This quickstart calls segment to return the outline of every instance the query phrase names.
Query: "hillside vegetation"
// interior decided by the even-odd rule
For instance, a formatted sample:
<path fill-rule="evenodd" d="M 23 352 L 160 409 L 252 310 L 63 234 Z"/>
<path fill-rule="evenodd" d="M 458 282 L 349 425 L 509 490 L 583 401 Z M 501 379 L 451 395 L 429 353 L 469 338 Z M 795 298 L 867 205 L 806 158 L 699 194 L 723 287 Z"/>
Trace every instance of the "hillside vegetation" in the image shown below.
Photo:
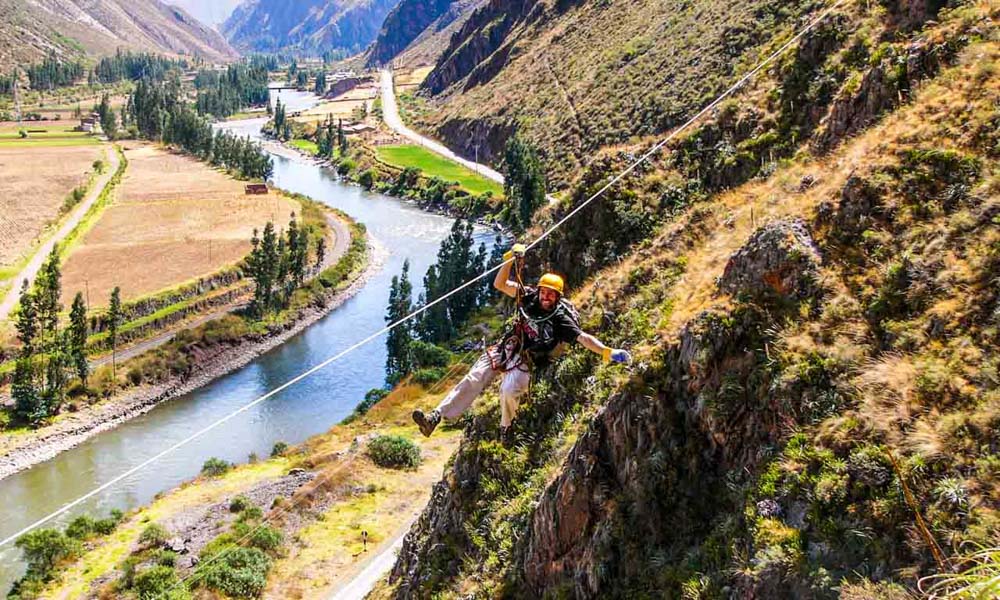
<path fill-rule="evenodd" d="M 577 349 L 539 376 L 514 426 L 517 442 L 500 446 L 497 401 L 488 396 L 467 421 L 460 451 L 404 545 L 390 582 L 375 597 L 412 598 L 648 598 L 910 598 L 923 576 L 967 566 L 959 554 L 1000 539 L 997 456 L 1000 302 L 1000 146 L 997 5 L 971 2 L 941 12 L 913 10 L 913 4 L 848 4 L 759 81 L 545 242 L 537 261 L 569 274 L 586 329 L 637 355 L 632 369 L 600 366 L 589 353 Z M 566 204 L 543 216 L 541 227 L 586 197 L 648 147 L 648 142 L 606 150 L 583 175 Z M 591 2 L 576 10 L 612 9 L 614 2 Z M 760 44 L 762 51 L 780 42 L 784 33 Z"/>
<path fill-rule="evenodd" d="M 0 0 L 0 71 L 5 73 L 14 67 L 41 60 L 52 54 L 62 57 L 76 57 L 82 55 L 112 55 L 120 48 L 197 56 L 212 60 L 235 58 L 235 53 L 220 34 L 202 24 L 181 9 L 157 0 L 99 0 L 86 2 L 78 0 Z"/>
<path fill-rule="evenodd" d="M 789 3 L 772 0 L 703 1 L 670 3 L 653 0 L 546 0 L 538 2 L 519 0 L 493 0 L 475 12 L 455 35 L 423 86 L 424 93 L 433 97 L 436 110 L 417 123 L 469 157 L 477 145 L 485 160 L 499 162 L 504 141 L 515 130 L 540 148 L 555 187 L 563 187 L 574 179 L 576 172 L 590 164 L 594 151 L 641 136 L 669 131 L 718 94 L 761 55 L 766 45 L 804 23 L 804 18 L 826 3 L 815 1 Z M 836 89 L 838 73 L 831 69 L 828 82 L 818 81 L 808 93 L 827 94 Z M 835 43 L 820 36 L 811 51 L 825 54 L 824 44 Z M 884 11 L 887 3 L 873 3 L 874 10 Z"/>

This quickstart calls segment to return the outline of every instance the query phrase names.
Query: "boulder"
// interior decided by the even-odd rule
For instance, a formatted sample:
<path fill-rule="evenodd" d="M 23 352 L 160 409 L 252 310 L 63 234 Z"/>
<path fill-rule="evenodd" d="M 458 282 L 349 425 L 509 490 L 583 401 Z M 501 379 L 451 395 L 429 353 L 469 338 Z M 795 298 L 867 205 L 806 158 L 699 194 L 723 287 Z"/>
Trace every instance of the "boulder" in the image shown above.
<path fill-rule="evenodd" d="M 836 211 L 834 223 L 841 233 L 849 235 L 859 234 L 870 227 L 871 223 L 885 212 L 882 203 L 882 192 L 865 179 L 852 174 L 845 183 L 841 193 L 840 203 Z"/>
<path fill-rule="evenodd" d="M 720 292 L 736 297 L 749 297 L 755 300 L 771 300 L 777 298 L 801 300 L 819 295 L 818 275 L 821 258 L 803 220 L 778 220 L 755 231 L 746 244 L 730 257 L 718 286 Z"/>

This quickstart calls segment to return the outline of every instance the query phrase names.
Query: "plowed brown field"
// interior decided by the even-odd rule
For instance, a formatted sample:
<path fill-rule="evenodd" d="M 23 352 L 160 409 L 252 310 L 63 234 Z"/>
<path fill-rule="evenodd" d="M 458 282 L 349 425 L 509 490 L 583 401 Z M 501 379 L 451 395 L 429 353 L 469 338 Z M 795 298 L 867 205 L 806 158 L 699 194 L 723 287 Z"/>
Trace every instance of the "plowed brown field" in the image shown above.
<path fill-rule="evenodd" d="M 129 166 L 116 199 L 69 257 L 63 272 L 64 303 L 68 304 L 76 292 L 88 288 L 92 307 L 106 305 L 112 288 L 120 285 L 125 300 L 141 297 L 212 273 L 243 258 L 250 250 L 250 239 L 254 228 L 261 229 L 271 219 L 278 228 L 287 228 L 291 213 L 300 211 L 300 204 L 275 193 L 264 196 L 244 195 L 244 184 L 192 158 L 174 154 L 150 145 L 133 145 L 125 149 Z"/>
<path fill-rule="evenodd" d="M 95 160 L 105 159 L 105 147 L 95 146 L 0 148 L 0 272 L 14 264 L 25 256 L 47 224 L 57 218 L 63 202 L 73 189 L 87 181 Z"/>

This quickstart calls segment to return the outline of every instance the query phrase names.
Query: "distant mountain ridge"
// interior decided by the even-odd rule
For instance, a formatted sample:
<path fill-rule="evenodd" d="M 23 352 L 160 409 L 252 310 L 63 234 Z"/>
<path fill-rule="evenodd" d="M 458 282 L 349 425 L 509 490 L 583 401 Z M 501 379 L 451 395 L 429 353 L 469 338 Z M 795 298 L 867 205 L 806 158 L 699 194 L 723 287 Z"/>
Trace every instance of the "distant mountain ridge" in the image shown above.
<path fill-rule="evenodd" d="M 360 52 L 375 39 L 387 15 L 398 4 L 399 0 L 248 0 L 238 6 L 220 29 L 232 45 L 242 52 L 287 52 L 316 55 L 333 50 Z"/>
<path fill-rule="evenodd" d="M 6 66 L 39 60 L 52 53 L 62 56 L 78 56 L 82 54 L 97 56 L 111 54 L 120 48 L 175 54 L 193 55 L 216 61 L 235 58 L 237 54 L 219 33 L 206 26 L 181 9 L 157 0 L 0 0 L 0 65 Z"/>
<path fill-rule="evenodd" d="M 487 0 L 401 0 L 385 19 L 377 38 L 366 54 L 366 64 L 373 66 L 388 63 L 396 59 L 409 66 L 434 64 L 448 46 L 452 35 L 457 32 L 476 9 L 484 4 Z"/>

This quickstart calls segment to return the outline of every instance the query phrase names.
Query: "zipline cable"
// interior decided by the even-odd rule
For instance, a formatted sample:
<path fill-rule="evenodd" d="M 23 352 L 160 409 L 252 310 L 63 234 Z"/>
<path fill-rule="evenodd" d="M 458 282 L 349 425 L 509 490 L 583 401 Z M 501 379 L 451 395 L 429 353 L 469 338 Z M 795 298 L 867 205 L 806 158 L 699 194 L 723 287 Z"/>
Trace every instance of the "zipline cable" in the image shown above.
<path fill-rule="evenodd" d="M 378 338 L 497 271 L 506 261 L 487 270 L 443 295 L 311 368 L 278 387 L 180 441 L 64 506 L 0 541 L 0 549 L 23 535 L 50 521 L 117 484 L 164 457 L 313 374 L 357 349 Z M 525 248 L 533 248 L 643 163 L 647 161 L 667 144 L 730 96 L 848 0 L 838 0 L 766 58 L 708 105 L 673 131 L 595 193 L 546 230 Z"/>

